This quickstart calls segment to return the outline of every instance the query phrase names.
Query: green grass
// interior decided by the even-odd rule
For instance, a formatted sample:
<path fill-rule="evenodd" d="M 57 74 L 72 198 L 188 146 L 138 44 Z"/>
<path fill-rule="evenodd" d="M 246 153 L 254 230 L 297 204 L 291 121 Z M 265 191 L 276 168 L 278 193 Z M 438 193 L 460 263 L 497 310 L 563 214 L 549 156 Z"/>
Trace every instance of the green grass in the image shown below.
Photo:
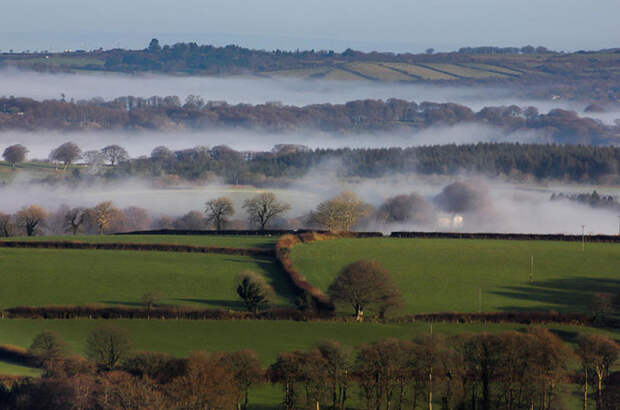
<path fill-rule="evenodd" d="M 112 322 L 126 329 L 135 345 L 135 350 L 142 350 L 166 352 L 181 357 L 187 356 L 195 351 L 233 351 L 243 349 L 252 349 L 257 352 L 262 363 L 266 365 L 274 361 L 279 352 L 310 348 L 327 339 L 336 340 L 346 345 L 354 346 L 387 338 L 411 339 L 429 331 L 429 323 L 417 323 L 396 325 L 392 324 L 337 322 L 248 321 L 172 320 L 46 320 L 6 319 L 0 321 L 0 344 L 10 344 L 26 348 L 30 345 L 35 335 L 46 330 L 56 331 L 69 343 L 75 353 L 82 354 L 86 337 L 90 331 L 99 325 Z M 527 329 L 527 325 L 503 324 L 457 324 L 435 323 L 432 331 L 448 335 L 483 331 L 496 332 Z M 620 331 L 606 331 L 586 327 L 553 325 L 549 327 L 568 343 L 574 343 L 580 332 L 605 334 L 616 339 L 620 338 Z"/>
<path fill-rule="evenodd" d="M 244 270 L 253 270 L 265 276 L 277 291 L 279 305 L 291 305 L 293 291 L 278 267 L 273 260 L 232 255 L 126 251 L 90 250 L 15 249 L 0 248 L 0 307 L 58 305 L 76 305 L 92 303 L 135 305 L 140 303 L 141 295 L 152 290 L 166 293 L 164 303 L 216 308 L 244 309 L 234 291 L 234 281 L 237 274 Z"/>
<path fill-rule="evenodd" d="M 48 236 L 26 237 L 18 237 L 2 238 L 0 240 L 11 241 L 72 241 L 92 243 L 138 243 L 153 244 L 151 243 L 203 246 L 232 247 L 241 248 L 262 248 L 266 249 L 273 248 L 278 239 L 278 236 L 253 236 L 231 235 L 80 235 L 76 236 Z"/>
<path fill-rule="evenodd" d="M 0 361 L 0 375 L 23 376 L 29 376 L 36 377 L 40 375 L 41 371 L 38 369 L 20 365 L 11 363 L 5 362 Z"/>
<path fill-rule="evenodd" d="M 482 311 L 535 310 L 579 311 L 587 311 L 590 298 L 594 292 L 620 292 L 620 244 L 586 244 L 586 252 L 581 252 L 581 243 L 542 241 L 518 241 L 376 238 L 372 239 L 339 239 L 300 245 L 292 250 L 293 263 L 309 282 L 325 290 L 343 267 L 359 259 L 375 259 L 384 265 L 392 275 L 404 296 L 406 313 L 455 312 L 474 312 L 478 310 L 478 289 L 482 291 Z M 529 284 L 530 256 L 534 256 L 534 284 Z"/>

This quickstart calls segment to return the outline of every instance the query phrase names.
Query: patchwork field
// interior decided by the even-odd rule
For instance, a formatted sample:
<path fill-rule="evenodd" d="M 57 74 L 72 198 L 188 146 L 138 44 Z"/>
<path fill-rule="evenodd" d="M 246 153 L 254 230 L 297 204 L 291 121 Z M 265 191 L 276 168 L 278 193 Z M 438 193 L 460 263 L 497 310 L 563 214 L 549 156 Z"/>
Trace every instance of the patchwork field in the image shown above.
<path fill-rule="evenodd" d="M 161 302 L 168 304 L 230 309 L 244 309 L 235 294 L 234 283 L 237 274 L 245 270 L 252 270 L 264 276 L 276 288 L 278 305 L 288 306 L 292 304 L 292 289 L 273 260 L 233 255 L 94 250 L 10 249 L 0 248 L 0 264 L 2 271 L 0 278 L 0 307 L 57 305 L 104 304 L 139 305 L 141 296 L 150 291 L 163 292 L 166 296 Z"/>
<path fill-rule="evenodd" d="M 294 265 L 313 284 L 325 291 L 341 269 L 348 264 L 361 259 L 375 259 L 384 265 L 392 275 L 405 299 L 404 313 L 459 312 L 477 312 L 481 292 L 481 311 L 538 310 L 554 310 L 562 312 L 587 312 L 591 296 L 597 292 L 620 292 L 620 246 L 616 244 L 596 243 L 586 244 L 586 251 L 582 252 L 580 243 L 541 241 L 516 241 L 372 238 L 368 239 L 336 239 L 295 246 L 291 255 Z M 534 283 L 529 283 L 530 257 L 534 256 Z M 348 306 L 342 311 L 350 312 Z"/>

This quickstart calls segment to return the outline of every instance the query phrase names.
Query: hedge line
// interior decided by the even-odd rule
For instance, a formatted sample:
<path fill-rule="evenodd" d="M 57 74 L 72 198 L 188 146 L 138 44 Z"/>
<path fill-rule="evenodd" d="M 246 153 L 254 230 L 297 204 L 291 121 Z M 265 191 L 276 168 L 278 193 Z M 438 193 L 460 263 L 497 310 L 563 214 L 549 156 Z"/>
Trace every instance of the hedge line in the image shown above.
<path fill-rule="evenodd" d="M 551 323 L 577 325 L 587 325 L 593 323 L 592 317 L 588 315 L 580 313 L 561 313 L 553 311 L 524 311 L 520 312 L 497 312 L 475 313 L 462 313 L 450 312 L 425 314 L 409 315 L 388 319 L 389 323 L 410 323 L 419 321 L 428 322 L 469 323 L 479 322 L 500 323 L 510 323 L 533 324 Z"/>
<path fill-rule="evenodd" d="M 35 307 L 25 306 L 6 309 L 2 312 L 2 317 L 9 319 L 144 319 L 160 320 L 173 319 L 198 320 L 248 320 L 333 321 L 353 321 L 353 317 L 334 316 L 332 309 L 316 313 L 289 308 L 267 310 L 255 314 L 251 312 L 177 306 L 165 306 L 149 308 L 140 308 L 119 306 L 86 305 L 82 306 L 51 306 Z M 380 320 L 376 318 L 370 318 L 366 320 L 397 324 L 420 322 L 469 323 L 485 322 L 494 323 L 543 324 L 548 323 L 576 325 L 598 325 L 614 328 L 619 326 L 618 321 L 610 319 L 596 323 L 591 316 L 581 313 L 560 313 L 553 311 L 524 311 L 516 312 L 457 313 L 453 312 L 408 315 Z M 0 346 L 0 359 L 20 363 L 26 363 L 22 360 L 28 352 L 18 347 Z"/>
<path fill-rule="evenodd" d="M 340 238 L 354 238 L 381 237 L 384 235 L 379 232 L 353 232 L 333 233 L 325 232 L 309 231 L 294 235 L 290 234 L 282 236 L 275 246 L 275 252 L 276 258 L 287 275 L 289 279 L 300 295 L 307 294 L 312 298 L 320 312 L 325 313 L 333 312 L 334 306 L 330 299 L 323 291 L 309 283 L 304 275 L 299 272 L 293 265 L 290 255 L 292 248 L 300 243 L 307 243 L 322 240 Z"/>
<path fill-rule="evenodd" d="M 273 249 L 249 248 L 242 248 L 203 246 L 168 244 L 152 244 L 130 243 L 92 243 L 72 241 L 0 241 L 0 247 L 17 248 L 38 248 L 61 249 L 83 249 L 108 250 L 158 251 L 197 253 L 211 253 L 250 256 L 257 256 L 274 258 L 275 254 Z"/>
<path fill-rule="evenodd" d="M 203 308 L 196 308 L 181 306 L 162 306 L 149 308 L 141 308 L 118 306 L 87 305 L 79 306 L 44 306 L 40 307 L 24 306 L 5 309 L 2 316 L 8 319 L 119 319 L 160 319 L 215 320 L 280 320 L 303 321 L 318 318 L 318 315 L 308 312 L 303 312 L 293 308 L 268 310 L 255 313 L 250 312 Z"/>
<path fill-rule="evenodd" d="M 218 230 L 187 230 L 165 229 L 157 230 L 135 231 L 129 232 L 117 233 L 114 235 L 208 235 L 210 236 L 215 235 L 238 236 L 281 236 L 287 234 L 293 234 L 311 232 L 311 230 Z M 328 231 L 317 231 L 325 234 Z"/>
<path fill-rule="evenodd" d="M 530 234 L 508 233 L 470 233 L 448 232 L 404 232 L 392 232 L 389 237 L 396 238 L 436 238 L 459 239 L 483 239 L 506 240 L 536 240 L 557 241 L 580 242 L 583 240 L 582 235 L 546 234 Z M 620 235 L 585 235 L 586 242 L 599 242 L 620 243 Z"/>

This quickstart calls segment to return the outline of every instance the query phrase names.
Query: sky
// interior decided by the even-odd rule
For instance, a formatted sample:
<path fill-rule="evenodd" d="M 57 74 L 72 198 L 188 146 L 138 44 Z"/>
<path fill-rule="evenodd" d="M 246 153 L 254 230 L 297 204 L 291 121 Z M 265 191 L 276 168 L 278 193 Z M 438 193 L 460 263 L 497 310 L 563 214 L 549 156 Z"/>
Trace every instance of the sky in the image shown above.
<path fill-rule="evenodd" d="M 362 0 L 174 0 L 109 0 L 103 1 L 81 0 L 21 0 L 3 3 L 0 18 L 0 50 L 34 50 L 93 49 L 101 47 L 143 48 L 155 36 L 163 44 L 185 41 L 219 45 L 234 44 L 259 49 L 330 49 L 341 51 L 349 47 L 366 51 L 422 52 L 429 47 L 444 52 L 465 46 L 497 45 L 502 46 L 543 45 L 555 50 L 603 49 L 620 46 L 620 0 L 597 0 L 593 2 L 581 0 Z"/>

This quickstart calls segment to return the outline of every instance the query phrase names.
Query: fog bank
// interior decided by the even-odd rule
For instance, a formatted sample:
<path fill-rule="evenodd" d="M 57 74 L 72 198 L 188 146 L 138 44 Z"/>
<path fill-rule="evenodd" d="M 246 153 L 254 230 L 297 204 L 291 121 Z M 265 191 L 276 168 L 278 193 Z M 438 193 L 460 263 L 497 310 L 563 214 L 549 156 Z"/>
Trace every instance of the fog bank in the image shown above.
<path fill-rule="evenodd" d="M 107 145 L 116 144 L 125 148 L 131 157 L 148 156 L 155 147 L 163 145 L 173 150 L 180 150 L 200 146 L 227 145 L 238 151 L 269 151 L 277 144 L 302 144 L 314 149 L 319 148 L 376 148 L 450 144 L 466 144 L 482 142 L 506 142 L 539 143 L 548 142 L 542 133 L 535 130 L 508 132 L 500 128 L 486 125 L 469 123 L 452 126 L 440 126 L 427 128 L 419 131 L 409 130 L 390 133 L 383 132 L 374 134 L 334 134 L 323 132 L 303 130 L 298 132 L 270 133 L 243 129 L 235 130 L 218 129 L 203 131 L 113 132 L 115 131 L 59 133 L 54 131 L 40 131 L 28 132 L 14 131 L 0 132 L 0 151 L 11 144 L 22 144 L 29 149 L 28 159 L 46 159 L 53 148 L 68 141 L 75 142 L 83 151 L 100 149 Z"/>
<path fill-rule="evenodd" d="M 452 102 L 466 105 L 476 111 L 486 106 L 512 105 L 535 106 L 541 111 L 546 112 L 554 108 L 571 109 L 582 115 L 586 104 L 560 100 L 530 99 L 515 97 L 517 89 L 513 88 L 458 86 L 356 81 L 309 80 L 286 78 L 271 79 L 253 76 L 209 77 L 202 76 L 142 75 L 127 75 L 114 73 L 70 74 L 54 74 L 6 69 L 0 71 L 0 95 L 44 99 L 60 99 L 64 93 L 66 99 L 80 100 L 101 97 L 107 100 L 129 95 L 141 97 L 177 95 L 183 100 L 189 95 L 200 95 L 204 100 L 225 101 L 231 104 L 245 103 L 256 104 L 278 101 L 284 104 L 300 106 L 325 103 L 340 104 L 353 100 L 398 98 L 418 102 L 429 101 L 441 103 Z M 610 113 L 587 113 L 586 115 L 611 123 L 620 116 L 620 112 Z"/>

